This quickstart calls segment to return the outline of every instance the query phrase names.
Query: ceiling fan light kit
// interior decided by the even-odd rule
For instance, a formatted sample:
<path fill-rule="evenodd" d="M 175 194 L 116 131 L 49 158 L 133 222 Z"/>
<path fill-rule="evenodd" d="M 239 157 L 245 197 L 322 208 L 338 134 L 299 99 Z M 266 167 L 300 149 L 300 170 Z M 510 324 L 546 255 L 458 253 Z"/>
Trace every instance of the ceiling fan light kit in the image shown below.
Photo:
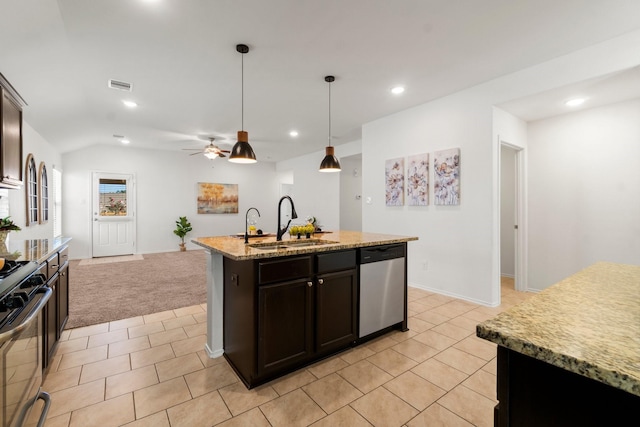
<path fill-rule="evenodd" d="M 338 159 L 334 153 L 334 148 L 331 144 L 331 83 L 335 80 L 335 76 L 327 76 L 323 79 L 329 84 L 329 127 L 328 142 L 329 144 L 326 148 L 326 154 L 320 165 L 319 170 L 321 172 L 341 172 L 341 167 Z"/>
<path fill-rule="evenodd" d="M 244 68 L 243 64 L 244 54 L 249 53 L 249 46 L 242 44 L 238 44 L 235 49 L 242 54 L 242 71 L 241 75 L 242 79 L 242 101 L 241 105 L 242 117 L 242 130 L 238 132 L 238 136 L 236 144 L 232 148 L 229 158 L 229 162 L 240 163 L 255 163 L 257 162 L 255 154 L 248 141 L 248 132 L 244 131 Z"/>

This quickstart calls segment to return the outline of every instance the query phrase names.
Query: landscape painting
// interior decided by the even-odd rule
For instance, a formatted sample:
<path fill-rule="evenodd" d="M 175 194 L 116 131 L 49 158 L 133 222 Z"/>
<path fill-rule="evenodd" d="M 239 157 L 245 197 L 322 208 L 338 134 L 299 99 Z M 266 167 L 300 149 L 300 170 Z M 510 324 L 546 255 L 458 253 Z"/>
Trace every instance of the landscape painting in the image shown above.
<path fill-rule="evenodd" d="M 434 205 L 459 205 L 460 201 L 460 148 L 445 150 L 434 152 Z"/>
<path fill-rule="evenodd" d="M 198 183 L 197 210 L 197 214 L 238 214 L 238 184 L 204 183 Z"/>
<path fill-rule="evenodd" d="M 428 205 L 429 199 L 428 187 L 429 161 L 429 154 L 419 154 L 408 157 L 407 172 L 407 204 L 410 206 L 424 206 Z"/>
<path fill-rule="evenodd" d="M 404 205 L 404 158 L 386 160 L 385 165 L 385 196 L 386 206 L 400 206 Z"/>

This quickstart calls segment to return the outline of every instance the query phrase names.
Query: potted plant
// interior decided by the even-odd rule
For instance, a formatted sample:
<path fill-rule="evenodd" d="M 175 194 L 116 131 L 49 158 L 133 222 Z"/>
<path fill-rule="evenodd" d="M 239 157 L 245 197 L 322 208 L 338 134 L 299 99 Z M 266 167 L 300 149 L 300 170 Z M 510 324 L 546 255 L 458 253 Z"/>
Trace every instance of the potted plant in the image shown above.
<path fill-rule="evenodd" d="M 187 216 L 181 216 L 176 222 L 176 228 L 173 232 L 181 239 L 180 247 L 180 251 L 186 251 L 185 240 L 184 239 L 188 232 L 192 231 L 192 228 L 186 217 Z"/>
<path fill-rule="evenodd" d="M 0 244 L 5 243 L 7 235 L 11 231 L 19 231 L 22 229 L 14 223 L 9 216 L 0 220 Z"/>

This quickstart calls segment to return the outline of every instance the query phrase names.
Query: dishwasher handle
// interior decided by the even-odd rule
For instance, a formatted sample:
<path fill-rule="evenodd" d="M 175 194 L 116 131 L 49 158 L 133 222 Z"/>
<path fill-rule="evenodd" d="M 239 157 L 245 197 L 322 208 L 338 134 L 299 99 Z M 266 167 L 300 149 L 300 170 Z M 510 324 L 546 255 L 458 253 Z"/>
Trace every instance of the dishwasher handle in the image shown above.
<path fill-rule="evenodd" d="M 360 249 L 359 256 L 359 264 L 363 264 L 382 261 L 392 259 L 405 257 L 406 253 L 405 244 L 394 244 L 390 245 L 387 245 L 363 248 Z"/>

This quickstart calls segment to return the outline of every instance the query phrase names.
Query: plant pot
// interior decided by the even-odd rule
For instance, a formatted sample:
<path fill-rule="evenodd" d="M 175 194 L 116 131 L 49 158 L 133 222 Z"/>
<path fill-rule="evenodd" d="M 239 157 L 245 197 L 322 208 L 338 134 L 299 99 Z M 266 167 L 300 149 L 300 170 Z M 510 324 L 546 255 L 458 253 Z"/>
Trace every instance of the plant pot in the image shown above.
<path fill-rule="evenodd" d="M 179 243 L 180 251 L 186 251 L 186 244 L 184 243 Z"/>
<path fill-rule="evenodd" d="M 6 240 L 7 237 L 10 231 L 8 230 L 0 230 L 0 245 L 5 244 Z"/>

